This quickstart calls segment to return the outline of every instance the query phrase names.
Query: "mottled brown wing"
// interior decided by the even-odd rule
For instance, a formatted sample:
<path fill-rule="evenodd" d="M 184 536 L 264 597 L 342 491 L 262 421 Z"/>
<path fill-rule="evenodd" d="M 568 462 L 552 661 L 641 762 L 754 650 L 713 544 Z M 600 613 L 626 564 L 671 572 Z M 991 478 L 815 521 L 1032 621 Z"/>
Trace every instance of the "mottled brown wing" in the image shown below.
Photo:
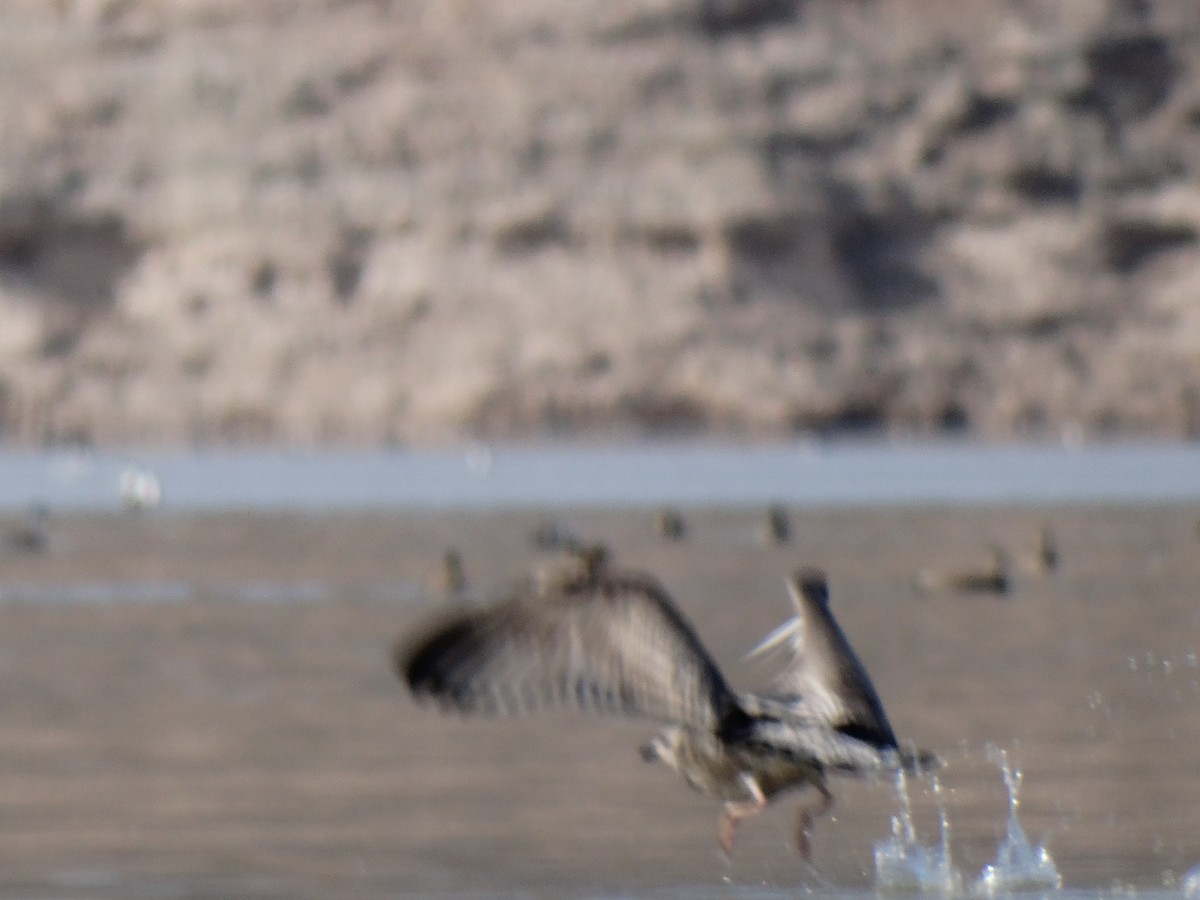
<path fill-rule="evenodd" d="M 772 693 L 765 699 L 789 705 L 798 718 L 822 724 L 880 747 L 896 748 L 895 736 L 870 678 L 829 608 L 828 586 L 824 573 L 816 569 L 806 568 L 798 571 L 787 581 L 797 614 L 769 635 L 752 653 L 758 653 L 778 648 L 785 656 L 783 667 L 771 683 Z"/>
<path fill-rule="evenodd" d="M 715 664 L 669 596 L 652 578 L 632 574 L 608 573 L 541 591 L 524 591 L 490 606 L 461 611 L 396 646 L 395 663 L 399 675 L 417 698 L 430 698 L 459 711 L 511 714 L 555 706 L 573 706 L 586 711 L 618 712 L 714 730 L 737 707 L 735 698 Z"/>

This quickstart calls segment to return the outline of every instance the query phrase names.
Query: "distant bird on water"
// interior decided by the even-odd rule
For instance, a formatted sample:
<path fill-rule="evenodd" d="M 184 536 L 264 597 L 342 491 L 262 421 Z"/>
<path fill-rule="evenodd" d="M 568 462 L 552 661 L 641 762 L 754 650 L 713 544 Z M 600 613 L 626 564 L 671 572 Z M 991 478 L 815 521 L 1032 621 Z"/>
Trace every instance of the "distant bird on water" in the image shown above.
<path fill-rule="evenodd" d="M 763 543 L 774 544 L 780 544 L 789 543 L 791 536 L 790 520 L 785 508 L 778 504 L 773 504 L 767 508 L 766 518 L 762 532 Z"/>
<path fill-rule="evenodd" d="M 1048 523 L 1044 522 L 1039 525 L 1034 534 L 1034 545 L 1031 551 L 1020 554 L 1016 566 L 1020 572 L 1036 576 L 1047 576 L 1056 570 L 1060 562 L 1060 555 L 1054 531 Z"/>
<path fill-rule="evenodd" d="M 530 535 L 531 545 L 540 550 L 558 551 L 578 546 L 581 542 L 576 535 L 560 523 L 551 519 L 547 519 L 540 522 Z"/>
<path fill-rule="evenodd" d="M 3 535 L 3 543 L 6 548 L 13 551 L 37 554 L 45 551 L 49 543 L 46 524 L 49 517 L 49 511 L 47 505 L 39 502 L 31 505 L 27 511 L 23 521 L 15 525 Z"/>
<path fill-rule="evenodd" d="M 1007 553 L 1001 546 L 993 546 L 988 562 L 982 566 L 948 570 L 922 569 L 916 574 L 915 583 L 919 589 L 929 591 L 944 590 L 962 593 L 1006 595 L 1011 589 L 1010 561 Z"/>
<path fill-rule="evenodd" d="M 1036 561 L 1041 571 L 1048 572 L 1056 569 L 1059 562 L 1059 554 L 1058 547 L 1054 532 L 1049 524 L 1044 523 L 1038 529 L 1037 538 Z"/>
<path fill-rule="evenodd" d="M 454 548 L 448 548 L 443 555 L 440 570 L 438 574 L 438 586 L 442 594 L 449 597 L 460 597 L 467 591 L 467 582 L 460 552 Z"/>
<path fill-rule="evenodd" d="M 603 542 L 577 542 L 564 547 L 561 557 L 535 570 L 533 580 L 514 586 L 513 594 L 523 593 L 538 596 L 545 595 L 579 583 L 595 583 L 612 567 L 613 551 Z"/>
<path fill-rule="evenodd" d="M 867 672 L 829 610 L 826 577 L 817 569 L 801 569 L 788 582 L 796 615 L 777 628 L 751 653 L 783 657 L 770 692 L 762 696 L 734 691 L 666 590 L 649 575 L 599 567 L 539 590 L 519 591 L 488 607 L 460 611 L 395 645 L 395 670 L 418 699 L 431 698 L 444 708 L 473 713 L 514 714 L 555 705 L 655 719 L 667 726 L 640 750 L 644 760 L 667 762 L 695 789 L 725 802 L 717 836 L 722 850 L 731 854 L 739 822 L 762 811 L 770 800 L 789 790 L 813 786 L 821 797 L 812 809 L 801 809 L 796 831 L 797 849 L 807 859 L 812 816 L 827 813 L 834 800 L 826 781 L 830 773 L 861 775 L 899 770 L 927 771 L 940 764 L 932 753 L 900 748 Z"/>
<path fill-rule="evenodd" d="M 666 540 L 676 542 L 681 541 L 686 537 L 687 529 L 686 521 L 679 510 L 672 508 L 664 508 L 657 513 L 655 523 L 658 534 Z"/>

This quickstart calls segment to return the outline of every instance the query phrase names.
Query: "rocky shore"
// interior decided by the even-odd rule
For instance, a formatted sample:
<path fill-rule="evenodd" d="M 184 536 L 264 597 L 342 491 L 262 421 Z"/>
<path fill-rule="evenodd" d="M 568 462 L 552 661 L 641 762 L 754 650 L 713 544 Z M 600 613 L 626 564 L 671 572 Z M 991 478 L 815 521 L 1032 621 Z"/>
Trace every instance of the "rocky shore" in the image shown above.
<path fill-rule="evenodd" d="M 1200 436 L 1200 9 L 1190 0 L 661 0 L 596 3 L 346 0 L 11 0 L 0 16 L 0 440 L 16 444 L 429 444 L 471 437 L 706 435 L 763 437 L 852 432 L 1035 439 Z"/>

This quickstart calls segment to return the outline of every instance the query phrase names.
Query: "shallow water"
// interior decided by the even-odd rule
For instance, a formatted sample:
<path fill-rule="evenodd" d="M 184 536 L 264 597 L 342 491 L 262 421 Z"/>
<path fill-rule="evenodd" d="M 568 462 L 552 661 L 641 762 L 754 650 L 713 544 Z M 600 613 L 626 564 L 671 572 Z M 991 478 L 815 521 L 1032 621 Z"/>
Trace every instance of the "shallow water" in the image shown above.
<path fill-rule="evenodd" d="M 733 862 L 719 860 L 714 841 L 718 804 L 689 791 L 670 771 L 641 763 L 634 750 L 650 726 L 562 714 L 512 721 L 463 721 L 413 706 L 389 672 L 388 649 L 395 634 L 443 602 L 429 584 L 445 547 L 458 546 L 473 584 L 495 583 L 539 558 L 528 542 L 542 512 L 345 515 L 73 516 L 52 518 L 45 554 L 5 554 L 0 612 L 0 895 L 37 897 L 292 897 L 436 895 L 777 897 L 805 892 L 857 898 L 876 895 L 875 848 L 900 810 L 893 783 L 837 782 L 834 813 L 814 828 L 814 866 L 802 865 L 789 845 L 796 800 L 787 797 L 743 828 Z M 1064 881 L 1062 896 L 1181 896 L 1183 875 L 1200 861 L 1200 618 L 1196 512 L 1184 506 L 1124 507 L 953 509 L 904 508 L 796 511 L 791 545 L 763 546 L 759 508 L 690 510 L 688 540 L 674 545 L 656 537 L 651 510 L 567 510 L 558 516 L 571 530 L 611 542 L 619 559 L 660 575 L 736 683 L 750 687 L 760 675 L 740 656 L 788 613 L 781 578 L 797 563 L 816 563 L 829 570 L 835 611 L 869 667 L 900 736 L 937 750 L 948 760 L 936 798 L 928 781 L 909 781 L 915 839 L 934 846 L 944 813 L 950 857 L 969 887 L 1011 834 L 1009 795 L 990 746 L 1001 747 L 1022 774 L 1018 820 L 1030 846 L 1045 845 Z M 1001 542 L 1023 563 L 1043 521 L 1054 527 L 1062 562 L 1052 574 L 1019 573 L 1007 598 L 917 592 L 910 585 L 917 569 L 985 558 L 987 545 Z"/>
<path fill-rule="evenodd" d="M 803 505 L 966 504 L 1200 501 L 1200 444 L 1034 445 L 915 444 L 876 442 L 799 442 L 788 444 L 743 446 L 706 443 L 653 443 L 604 447 L 563 445 L 491 446 L 481 444 L 433 452 L 312 453 L 271 450 L 211 452 L 163 452 L 121 455 L 92 452 L 0 452 L 0 510 L 19 510 L 38 502 L 60 510 L 109 511 L 119 509 L 125 482 L 149 476 L 165 507 L 178 511 L 287 510 L 305 513 L 356 510 L 439 509 L 505 509 L 555 505 L 639 507 L 656 503 L 736 506 L 777 501 Z"/>

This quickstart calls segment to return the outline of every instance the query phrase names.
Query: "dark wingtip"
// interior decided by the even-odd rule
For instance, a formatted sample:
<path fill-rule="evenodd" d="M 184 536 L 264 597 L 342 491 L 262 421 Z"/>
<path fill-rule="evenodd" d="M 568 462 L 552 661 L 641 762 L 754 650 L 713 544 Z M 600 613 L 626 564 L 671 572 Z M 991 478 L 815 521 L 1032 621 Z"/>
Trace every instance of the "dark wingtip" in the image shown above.
<path fill-rule="evenodd" d="M 810 566 L 805 566 L 798 569 L 793 575 L 793 581 L 802 596 L 823 606 L 828 605 L 829 599 L 828 581 L 825 573 L 821 568 Z"/>
<path fill-rule="evenodd" d="M 417 696 L 436 695 L 442 693 L 447 687 L 447 672 L 445 661 L 472 633 L 471 623 L 464 619 L 455 619 L 441 624 L 412 638 L 402 638 L 393 646 L 392 661 L 395 674 Z"/>

